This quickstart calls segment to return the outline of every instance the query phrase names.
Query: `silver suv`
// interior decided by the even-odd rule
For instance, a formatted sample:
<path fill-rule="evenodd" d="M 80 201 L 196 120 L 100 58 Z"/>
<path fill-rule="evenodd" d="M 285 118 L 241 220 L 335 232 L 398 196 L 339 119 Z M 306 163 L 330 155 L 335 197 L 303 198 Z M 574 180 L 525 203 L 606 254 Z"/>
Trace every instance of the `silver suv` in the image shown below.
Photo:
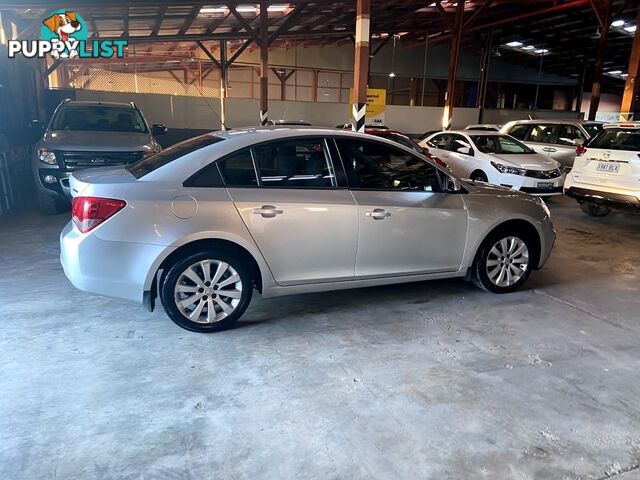
<path fill-rule="evenodd" d="M 561 163 L 567 170 L 572 167 L 575 157 L 576 146 L 581 145 L 601 131 L 603 127 L 603 122 L 572 120 L 535 120 L 521 120 L 508 122 L 500 129 L 501 133 L 506 133 L 520 140 L 535 151 Z"/>
<path fill-rule="evenodd" d="M 94 102 L 65 100 L 56 109 L 40 141 L 36 144 L 37 154 L 32 163 L 34 176 L 37 184 L 38 205 L 42 213 L 49 214 L 59 213 L 69 202 L 69 174 L 75 170 L 110 165 L 130 164 L 161 150 L 160 146 L 153 136 L 167 132 L 165 125 L 154 125 L 150 129 L 141 111 L 132 103 Z"/>
<path fill-rule="evenodd" d="M 454 277 L 467 278 L 488 291 L 503 293 L 514 291 L 525 282 L 531 271 L 544 266 L 556 238 L 547 207 L 538 198 L 504 188 L 459 181 L 447 170 L 414 150 L 383 138 L 333 129 L 276 127 L 218 132 L 191 139 L 125 168 L 109 167 L 72 173 L 70 184 L 73 197 L 72 219 L 61 234 L 61 261 L 66 275 L 78 289 L 142 303 L 152 310 L 158 293 L 166 313 L 180 327 L 205 333 L 229 327 L 238 320 L 249 304 L 254 288 L 266 297 Z"/>

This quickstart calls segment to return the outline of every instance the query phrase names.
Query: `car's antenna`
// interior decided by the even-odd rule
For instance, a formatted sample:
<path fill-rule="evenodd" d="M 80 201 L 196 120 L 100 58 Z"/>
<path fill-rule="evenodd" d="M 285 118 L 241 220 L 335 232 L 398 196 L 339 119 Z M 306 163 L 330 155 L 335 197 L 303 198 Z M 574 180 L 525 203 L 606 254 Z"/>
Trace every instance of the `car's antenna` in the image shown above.
<path fill-rule="evenodd" d="M 194 82 L 193 86 L 195 87 L 199 94 L 204 100 L 211 111 L 219 121 L 221 125 L 221 129 L 225 131 L 227 130 L 227 126 L 225 124 L 204 95 L 197 85 Z"/>

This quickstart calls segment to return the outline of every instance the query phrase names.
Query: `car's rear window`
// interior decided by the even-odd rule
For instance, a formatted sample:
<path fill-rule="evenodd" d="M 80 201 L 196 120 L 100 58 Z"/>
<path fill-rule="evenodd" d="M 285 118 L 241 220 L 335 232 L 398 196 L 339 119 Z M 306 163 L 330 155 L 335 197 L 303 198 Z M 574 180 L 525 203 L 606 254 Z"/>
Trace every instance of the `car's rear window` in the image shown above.
<path fill-rule="evenodd" d="M 179 143 L 141 160 L 130 165 L 126 169 L 138 179 L 165 165 L 177 159 L 202 148 L 222 141 L 225 138 L 206 134 Z"/>
<path fill-rule="evenodd" d="M 613 150 L 636 151 L 640 152 L 640 129 L 610 128 L 606 128 L 589 142 L 587 146 L 590 148 Z"/>
<path fill-rule="evenodd" d="M 586 130 L 590 137 L 593 137 L 603 130 L 603 125 L 598 123 L 595 123 L 591 124 L 584 124 L 582 125 L 585 130 Z"/>

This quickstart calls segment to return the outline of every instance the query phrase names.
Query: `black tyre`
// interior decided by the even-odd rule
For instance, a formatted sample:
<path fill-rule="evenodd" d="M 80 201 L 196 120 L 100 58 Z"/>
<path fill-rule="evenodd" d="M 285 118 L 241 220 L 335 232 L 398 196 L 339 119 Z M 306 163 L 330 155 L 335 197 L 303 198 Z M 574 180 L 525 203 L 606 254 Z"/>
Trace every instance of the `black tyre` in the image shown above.
<path fill-rule="evenodd" d="M 66 211 L 69 207 L 68 202 L 56 196 L 44 193 L 38 192 L 37 197 L 38 208 L 42 214 L 47 215 L 53 215 L 62 213 Z"/>
<path fill-rule="evenodd" d="M 238 321 L 250 303 L 253 287 L 252 276 L 243 259 L 233 252 L 222 250 L 208 250 L 192 254 L 178 261 L 170 268 L 163 281 L 161 291 L 161 298 L 164 309 L 173 322 L 185 329 L 196 332 L 207 333 L 228 329 Z"/>
<path fill-rule="evenodd" d="M 472 173 L 471 180 L 476 181 L 484 182 L 488 182 L 488 179 L 485 173 L 481 171 L 477 171 Z"/>
<path fill-rule="evenodd" d="M 472 270 L 472 277 L 475 284 L 482 289 L 495 293 L 508 293 L 519 289 L 527 279 L 534 265 L 535 259 L 534 245 L 529 236 L 506 230 L 491 235 L 484 241 L 476 257 Z"/>
<path fill-rule="evenodd" d="M 579 204 L 583 211 L 590 216 L 597 217 L 603 217 L 607 215 L 611 212 L 611 209 L 603 205 L 592 203 L 584 202 Z"/>

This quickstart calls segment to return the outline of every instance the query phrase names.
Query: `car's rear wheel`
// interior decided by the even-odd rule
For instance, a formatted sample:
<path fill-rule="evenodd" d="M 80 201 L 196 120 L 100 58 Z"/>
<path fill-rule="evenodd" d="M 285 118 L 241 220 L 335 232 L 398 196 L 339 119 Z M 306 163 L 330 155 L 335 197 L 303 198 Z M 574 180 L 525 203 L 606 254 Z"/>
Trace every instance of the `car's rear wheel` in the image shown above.
<path fill-rule="evenodd" d="M 192 254 L 176 262 L 169 270 L 162 284 L 161 297 L 165 311 L 174 323 L 187 330 L 204 333 L 215 332 L 229 328 L 238 321 L 250 303 L 253 285 L 250 270 L 239 256 L 233 252 L 222 250 L 210 250 Z"/>
<path fill-rule="evenodd" d="M 610 208 L 603 205 L 587 202 L 581 202 L 580 206 L 583 211 L 590 216 L 597 217 L 603 217 L 607 215 L 611 212 Z"/>
<path fill-rule="evenodd" d="M 475 284 L 485 290 L 496 293 L 508 293 L 517 290 L 527 279 L 533 266 L 532 262 L 534 250 L 534 246 L 528 236 L 513 232 L 504 231 L 491 235 L 482 245 L 473 266 L 473 279 Z"/>

